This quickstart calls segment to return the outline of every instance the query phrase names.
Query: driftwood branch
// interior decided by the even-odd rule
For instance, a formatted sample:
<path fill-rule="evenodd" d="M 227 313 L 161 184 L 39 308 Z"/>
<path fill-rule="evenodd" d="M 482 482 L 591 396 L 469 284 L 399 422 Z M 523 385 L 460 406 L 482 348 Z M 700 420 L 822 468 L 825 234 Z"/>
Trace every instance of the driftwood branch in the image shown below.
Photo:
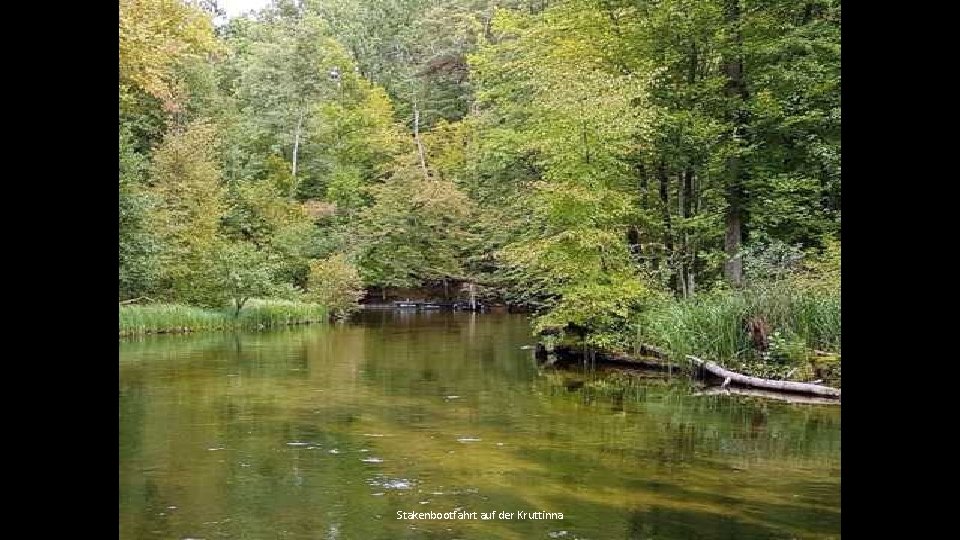
<path fill-rule="evenodd" d="M 696 366 L 718 377 L 743 386 L 762 389 L 805 394 L 835 398 L 841 398 L 841 389 L 813 384 L 790 381 L 774 380 L 748 376 L 728 370 L 711 361 L 705 361 L 687 354 L 687 359 Z"/>

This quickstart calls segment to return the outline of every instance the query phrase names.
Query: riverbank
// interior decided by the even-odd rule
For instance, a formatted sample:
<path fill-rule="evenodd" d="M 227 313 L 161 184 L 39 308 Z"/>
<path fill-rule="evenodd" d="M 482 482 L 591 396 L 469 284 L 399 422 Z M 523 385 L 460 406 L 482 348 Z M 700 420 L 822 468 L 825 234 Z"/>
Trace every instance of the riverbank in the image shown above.
<path fill-rule="evenodd" d="M 691 357 L 745 376 L 768 380 L 821 384 L 836 388 L 841 388 L 841 306 L 839 281 L 793 279 L 736 289 L 721 289 L 699 294 L 695 298 L 682 299 L 663 297 L 650 301 L 618 324 L 578 330 L 571 325 L 558 332 L 553 329 L 545 344 L 552 342 L 559 350 L 558 359 L 597 361 L 608 364 L 651 364 L 651 355 L 673 368 L 691 369 Z"/>
<path fill-rule="evenodd" d="M 179 304 L 124 305 L 119 308 L 119 327 L 120 337 L 153 334 L 230 330 L 236 329 L 253 330 L 283 326 L 324 322 L 329 319 L 329 310 L 323 305 L 273 299 L 252 299 L 236 316 L 233 309 L 209 309 Z"/>
<path fill-rule="evenodd" d="M 830 386 L 841 387 L 841 301 L 839 284 L 828 286 L 820 284 L 805 286 L 795 281 L 783 282 L 733 291 L 727 290 L 708 293 L 687 300 L 673 300 L 652 306 L 637 318 L 627 352 L 638 353 L 646 346 L 653 346 L 664 351 L 675 364 L 685 364 L 688 355 L 714 362 L 723 367 L 749 376 L 803 382 L 821 380 Z"/>

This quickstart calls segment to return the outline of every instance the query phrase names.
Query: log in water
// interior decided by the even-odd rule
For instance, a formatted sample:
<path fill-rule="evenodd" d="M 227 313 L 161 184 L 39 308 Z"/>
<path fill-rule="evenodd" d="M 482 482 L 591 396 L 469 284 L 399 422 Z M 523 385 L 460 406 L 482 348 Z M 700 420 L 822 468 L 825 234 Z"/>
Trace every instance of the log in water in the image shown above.
<path fill-rule="evenodd" d="M 724 368 L 713 362 L 700 359 L 687 354 L 687 359 L 696 366 L 716 376 L 734 383 L 755 388 L 829 397 L 839 399 L 841 395 L 841 389 L 814 384 L 791 381 L 766 379 L 744 375 Z"/>

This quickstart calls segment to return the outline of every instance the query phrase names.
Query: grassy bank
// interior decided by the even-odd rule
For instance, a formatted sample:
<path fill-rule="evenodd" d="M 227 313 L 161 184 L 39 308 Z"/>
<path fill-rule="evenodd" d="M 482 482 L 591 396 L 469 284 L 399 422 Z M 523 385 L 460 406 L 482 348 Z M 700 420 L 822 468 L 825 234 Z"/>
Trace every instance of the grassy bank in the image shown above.
<path fill-rule="evenodd" d="M 328 309 L 324 305 L 303 303 L 284 300 L 265 300 L 255 299 L 249 301 L 236 317 L 232 308 L 220 310 L 208 309 L 176 304 L 157 304 L 120 306 L 119 326 L 120 336 L 127 336 L 160 333 L 175 333 L 237 329 L 247 329 L 251 330 L 298 324 L 327 321 L 329 316 Z"/>
<path fill-rule="evenodd" d="M 815 350 L 839 353 L 841 341 L 841 308 L 839 288 L 801 287 L 795 283 L 785 282 L 737 291 L 717 291 L 686 300 L 670 300 L 654 306 L 638 318 L 634 343 L 655 345 L 667 349 L 679 362 L 688 354 L 717 362 L 733 370 L 757 376 L 799 380 L 825 377 L 838 384 L 839 374 L 839 356 L 817 356 Z M 748 324 L 750 320 L 762 321 L 768 333 L 769 348 L 765 353 L 758 350 Z"/>

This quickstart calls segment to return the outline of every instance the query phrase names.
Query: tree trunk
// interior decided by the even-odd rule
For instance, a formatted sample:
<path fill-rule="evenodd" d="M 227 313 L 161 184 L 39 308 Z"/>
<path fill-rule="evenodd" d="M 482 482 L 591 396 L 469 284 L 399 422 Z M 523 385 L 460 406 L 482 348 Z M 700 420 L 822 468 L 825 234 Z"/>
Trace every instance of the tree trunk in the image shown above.
<path fill-rule="evenodd" d="M 738 287 L 742 285 L 742 262 L 740 251 L 742 241 L 743 209 L 743 191 L 744 177 L 741 159 L 737 153 L 746 134 L 746 119 L 744 103 L 748 96 L 744 79 L 744 70 L 742 54 L 742 35 L 739 27 L 741 23 L 740 0 L 726 0 L 726 21 L 734 36 L 733 51 L 724 60 L 724 71 L 727 77 L 725 89 L 729 109 L 728 118 L 732 125 L 730 132 L 732 143 L 731 153 L 726 160 L 727 187 L 726 192 L 727 206 L 725 218 L 725 251 L 727 258 L 724 268 L 725 277 L 731 285 Z"/>
<path fill-rule="evenodd" d="M 694 174 L 692 179 L 694 199 L 692 203 L 692 214 L 699 215 L 702 209 L 702 202 L 703 194 L 701 188 L 701 175 Z M 691 263 L 692 272 L 691 277 L 691 290 L 695 293 L 696 287 L 694 281 L 697 274 L 701 269 L 700 260 L 698 254 L 701 241 L 699 235 L 695 235 L 693 241 L 693 259 Z"/>
<path fill-rule="evenodd" d="M 680 279 L 683 286 L 683 295 L 688 298 L 694 296 L 695 280 L 696 247 L 691 244 L 690 233 L 690 218 L 694 215 L 695 209 L 694 179 L 695 175 L 692 162 L 689 162 L 680 177 L 679 198 L 679 210 L 682 221 L 682 229 L 683 233 L 681 239 L 683 247 L 680 269 Z M 687 78 L 687 84 L 693 89 L 698 79 L 699 57 L 699 50 L 696 40 L 690 44 L 689 63 Z"/>
<path fill-rule="evenodd" d="M 684 297 L 691 297 L 694 293 L 694 268 L 696 257 L 695 247 L 691 242 L 689 228 L 689 220 L 694 214 L 694 170 L 688 166 L 680 177 L 681 186 L 679 190 L 679 208 L 682 221 L 682 257 L 680 265 L 680 279 Z"/>
<path fill-rule="evenodd" d="M 424 150 L 419 133 L 419 110 L 415 101 L 414 106 L 414 135 L 418 150 L 419 161 L 425 178 L 429 180 L 429 176 L 425 162 L 425 157 Z"/>
<path fill-rule="evenodd" d="M 696 366 L 718 377 L 725 379 L 729 378 L 732 382 L 746 386 L 756 388 L 800 393 L 839 398 L 841 397 L 841 390 L 836 388 L 800 382 L 765 379 L 745 375 L 724 369 L 712 361 L 705 361 L 687 354 L 687 359 Z"/>
<path fill-rule="evenodd" d="M 666 247 L 667 255 L 667 268 L 673 269 L 672 261 L 674 254 L 674 249 L 672 223 L 669 200 L 669 177 L 666 171 L 666 166 L 664 162 L 660 161 L 657 168 L 657 175 L 659 183 L 659 195 L 662 205 L 662 215 L 665 229 L 664 236 L 664 243 Z M 673 290 L 677 290 L 676 276 L 674 271 L 670 281 L 670 285 Z"/>
<path fill-rule="evenodd" d="M 740 252 L 741 238 L 742 240 L 740 206 L 736 196 L 728 194 L 728 206 L 725 218 L 725 252 L 727 256 L 727 260 L 724 266 L 725 277 L 730 284 L 739 288 L 742 284 L 742 274 L 743 270 Z"/>
<path fill-rule="evenodd" d="M 637 176 L 637 198 L 638 206 L 642 209 L 647 209 L 647 200 L 648 182 L 646 169 L 642 158 L 638 158 L 634 165 L 634 169 Z M 640 231 L 637 225 L 628 226 L 627 237 L 628 244 L 633 252 L 642 256 L 643 254 Z"/>
<path fill-rule="evenodd" d="M 686 231 L 687 224 L 686 219 L 688 215 L 686 202 L 688 194 L 686 187 L 686 182 L 685 173 L 678 173 L 678 186 L 677 188 L 678 200 L 677 204 L 680 221 L 677 228 L 677 234 L 679 246 L 676 267 L 678 287 L 680 293 L 683 298 L 688 297 L 687 282 L 687 277 L 688 235 Z"/>
<path fill-rule="evenodd" d="M 647 206 L 647 202 L 648 182 L 646 169 L 642 159 L 637 162 L 636 167 L 639 182 L 638 186 L 640 207 L 646 210 Z"/>
<path fill-rule="evenodd" d="M 298 167 L 298 153 L 300 141 L 301 130 L 303 117 L 302 111 L 299 115 L 295 131 L 295 136 L 292 160 L 292 176 L 296 179 Z"/>

